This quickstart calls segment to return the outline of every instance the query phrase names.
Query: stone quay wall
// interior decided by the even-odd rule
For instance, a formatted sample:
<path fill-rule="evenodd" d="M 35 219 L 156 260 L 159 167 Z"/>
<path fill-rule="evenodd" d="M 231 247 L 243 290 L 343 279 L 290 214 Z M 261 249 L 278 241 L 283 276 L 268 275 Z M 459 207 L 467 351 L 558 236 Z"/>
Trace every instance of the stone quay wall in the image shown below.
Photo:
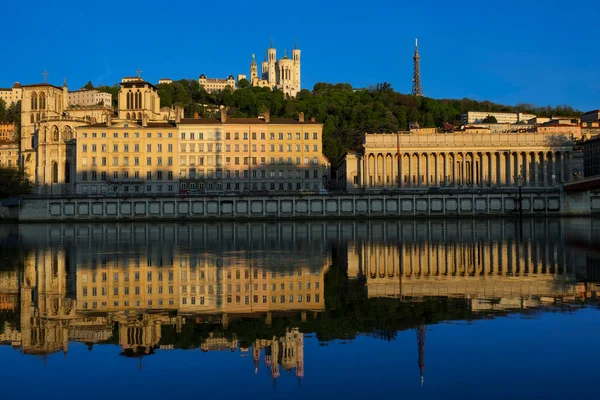
<path fill-rule="evenodd" d="M 571 213 L 565 209 L 564 194 L 558 191 L 553 192 L 523 193 L 520 199 L 517 193 L 429 194 L 404 194 L 385 195 L 377 194 L 322 196 L 222 197 L 201 197 L 113 198 L 30 198 L 20 201 L 19 222 L 66 221 L 134 221 L 157 220 L 247 220 L 276 219 L 370 218 L 508 216 L 539 216 L 584 215 L 600 212 L 600 194 L 585 201 L 592 209 L 587 211 L 582 207 Z M 519 213 L 519 203 L 523 209 Z"/>

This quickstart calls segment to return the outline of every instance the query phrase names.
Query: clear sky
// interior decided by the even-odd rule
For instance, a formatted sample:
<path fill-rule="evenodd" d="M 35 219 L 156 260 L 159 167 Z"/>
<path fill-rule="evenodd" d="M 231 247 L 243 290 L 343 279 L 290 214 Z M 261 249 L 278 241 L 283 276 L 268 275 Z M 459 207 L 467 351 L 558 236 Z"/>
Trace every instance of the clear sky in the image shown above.
<path fill-rule="evenodd" d="M 4 2 L 2 61 L 0 65 L 0 87 L 9 87 L 16 81 L 26 84 L 43 81 L 42 71 L 49 71 L 48 82 L 60 85 L 66 77 L 70 88 L 80 88 L 90 79 L 95 85 L 117 83 L 121 77 L 134 75 L 139 67 L 145 79 L 155 83 L 159 78 L 197 78 L 202 72 L 211 78 L 248 73 L 252 52 L 260 62 L 272 36 L 279 57 L 297 41 L 302 52 L 302 87 L 310 89 L 317 82 L 347 82 L 358 88 L 386 81 L 400 92 L 411 92 L 413 41 L 419 37 L 422 82 L 425 95 L 436 98 L 471 98 L 508 104 L 529 103 L 540 105 L 567 104 L 585 111 L 600 108 L 600 26 L 597 22 L 597 3 L 590 0 L 559 1 L 555 0 L 406 1 L 396 0 L 374 0 L 366 2 L 331 0 L 307 0 L 295 2 L 281 2 L 148 0 L 144 2 L 105 0 L 98 2 L 34 0 Z"/>

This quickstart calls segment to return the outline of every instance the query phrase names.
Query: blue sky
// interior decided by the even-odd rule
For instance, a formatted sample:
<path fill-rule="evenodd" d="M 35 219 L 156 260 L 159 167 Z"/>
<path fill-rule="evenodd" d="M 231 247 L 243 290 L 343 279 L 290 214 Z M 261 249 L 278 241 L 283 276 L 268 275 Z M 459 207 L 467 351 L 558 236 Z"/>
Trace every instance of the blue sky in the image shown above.
<path fill-rule="evenodd" d="M 302 86 L 309 89 L 317 82 L 347 82 L 358 88 L 386 81 L 400 92 L 410 92 L 414 38 L 419 37 L 422 81 L 425 95 L 436 98 L 472 98 L 509 104 L 526 103 L 541 105 L 569 104 L 584 111 L 600 107 L 600 52 L 598 48 L 600 25 L 593 21 L 598 6 L 592 0 L 575 0 L 567 3 L 554 0 L 540 1 L 422 1 L 376 0 L 365 2 L 331 0 L 288 2 L 244 2 L 157 1 L 131 2 L 108 0 L 92 2 L 34 0 L 26 2 L 8 2 L 2 5 L 3 23 L 3 59 L 0 65 L 0 87 L 10 87 L 15 80 L 24 83 L 42 82 L 42 70 L 49 70 L 49 83 L 61 84 L 66 77 L 70 88 L 82 87 L 89 79 L 95 84 L 113 84 L 140 68 L 145 79 L 155 82 L 161 77 L 196 78 L 202 73 L 210 77 L 224 77 L 248 72 L 252 52 L 260 61 L 271 36 L 280 57 L 292 48 L 296 38 L 302 51 Z"/>

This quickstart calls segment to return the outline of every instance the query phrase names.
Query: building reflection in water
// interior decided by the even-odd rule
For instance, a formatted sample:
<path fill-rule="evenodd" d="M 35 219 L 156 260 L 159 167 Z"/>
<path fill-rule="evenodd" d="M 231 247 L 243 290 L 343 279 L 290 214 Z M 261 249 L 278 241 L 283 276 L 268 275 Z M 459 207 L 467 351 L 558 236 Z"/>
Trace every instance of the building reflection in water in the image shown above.
<path fill-rule="evenodd" d="M 470 319 L 481 313 L 507 312 L 567 302 L 582 304 L 598 292 L 598 253 L 592 244 L 598 242 L 598 226 L 579 226 L 580 222 L 553 220 L 525 221 L 482 220 L 436 221 L 309 222 L 305 223 L 185 225 L 171 224 L 90 224 L 5 227 L 0 235 L 17 234 L 23 255 L 0 269 L 0 315 L 12 317 L 1 319 L 0 343 L 16 347 L 24 354 L 44 356 L 59 352 L 68 353 L 70 342 L 84 342 L 90 350 L 97 344 L 119 344 L 122 356 L 142 359 L 160 349 L 200 348 L 203 352 L 225 350 L 251 354 L 255 372 L 260 371 L 261 361 L 275 382 L 284 369 L 299 378 L 304 377 L 304 329 L 317 330 L 325 324 L 320 315 L 328 312 L 326 290 L 335 295 L 340 288 L 325 285 L 325 276 L 331 267 L 347 271 L 347 285 L 370 299 L 401 302 L 418 302 L 431 297 L 465 299 Z M 419 367 L 423 384 L 427 320 L 415 322 Z M 256 336 L 239 338 L 247 329 L 239 329 L 240 321 L 261 321 Z M 276 334 L 267 330 L 280 315 L 296 322 Z M 443 315 L 439 320 L 458 317 Z M 184 335 L 189 342 L 179 343 Z"/>

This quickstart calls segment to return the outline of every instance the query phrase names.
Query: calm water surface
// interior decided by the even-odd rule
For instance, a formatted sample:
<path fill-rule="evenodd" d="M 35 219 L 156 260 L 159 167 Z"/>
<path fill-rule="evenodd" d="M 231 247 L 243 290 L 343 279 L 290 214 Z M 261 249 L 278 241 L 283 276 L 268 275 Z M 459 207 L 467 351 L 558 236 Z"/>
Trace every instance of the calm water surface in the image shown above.
<path fill-rule="evenodd" d="M 1 397 L 74 399 L 210 397 L 217 398 L 375 398 L 569 398 L 575 396 L 597 396 L 597 367 L 600 356 L 600 221 L 571 219 L 497 220 L 469 220 L 174 224 L 56 224 L 0 226 L 0 374 L 3 388 Z"/>

